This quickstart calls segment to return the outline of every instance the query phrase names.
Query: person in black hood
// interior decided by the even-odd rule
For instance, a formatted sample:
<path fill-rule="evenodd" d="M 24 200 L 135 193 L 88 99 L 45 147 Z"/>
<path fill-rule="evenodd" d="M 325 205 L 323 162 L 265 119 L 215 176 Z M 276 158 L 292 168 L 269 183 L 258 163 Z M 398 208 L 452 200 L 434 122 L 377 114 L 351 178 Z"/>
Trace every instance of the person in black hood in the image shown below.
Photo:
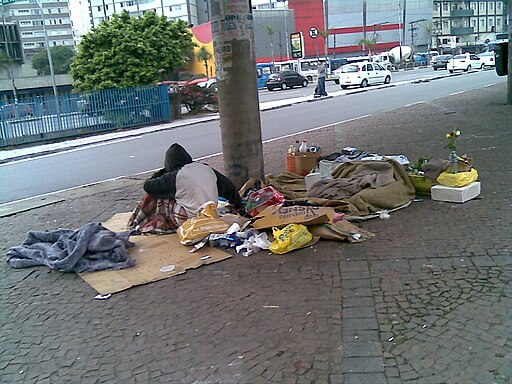
<path fill-rule="evenodd" d="M 225 176 L 208 165 L 194 161 L 187 151 L 180 144 L 174 143 L 166 152 L 164 164 L 164 168 L 153 174 L 144 184 L 145 195 L 131 216 L 128 225 L 142 233 L 173 233 L 187 218 L 197 216 L 199 207 L 209 201 L 217 202 L 219 197 L 225 198 L 235 210 L 241 209 L 241 199 L 234 184 Z"/>

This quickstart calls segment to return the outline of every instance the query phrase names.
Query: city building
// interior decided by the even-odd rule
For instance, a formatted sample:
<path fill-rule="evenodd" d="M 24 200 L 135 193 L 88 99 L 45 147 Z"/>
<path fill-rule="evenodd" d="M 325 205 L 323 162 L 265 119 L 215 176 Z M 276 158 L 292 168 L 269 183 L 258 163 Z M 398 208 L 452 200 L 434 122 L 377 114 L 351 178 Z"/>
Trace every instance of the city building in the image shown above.
<path fill-rule="evenodd" d="M 399 45 L 409 45 L 419 51 L 427 48 L 429 44 L 429 38 L 428 25 L 432 23 L 432 0 L 397 1 L 383 0 L 288 0 L 288 7 L 295 11 L 296 29 L 303 34 L 306 56 L 310 57 L 327 54 L 331 56 L 351 56 L 368 53 L 368 47 L 361 42 L 372 42 L 372 52 L 381 52 Z"/>
<path fill-rule="evenodd" d="M 183 20 L 192 25 L 197 25 L 209 21 L 209 0 L 161 0 L 157 1 L 153 0 L 88 0 L 89 6 L 89 13 L 92 27 L 96 27 L 104 20 L 109 20 L 113 14 L 120 13 L 125 10 L 132 16 L 139 16 L 153 9 L 159 15 L 165 16 L 171 20 Z"/>
<path fill-rule="evenodd" d="M 501 1 L 489 0 L 481 1 L 446 1 L 434 0 L 433 5 L 433 46 L 437 48 L 441 51 L 450 52 L 457 52 L 469 50 L 475 51 L 480 49 L 484 45 L 490 41 L 495 40 L 497 33 L 506 32 L 508 28 L 506 20 L 507 18 L 507 1 Z"/>
<path fill-rule="evenodd" d="M 36 53 L 49 47 L 62 46 L 68 46 L 74 48 L 75 44 L 69 6 L 67 1 L 51 0 L 22 0 L 2 5 L 2 22 L 0 48 L 9 56 L 9 62 L 0 72 L 0 94 L 7 95 L 12 95 L 15 87 L 20 95 L 27 94 L 32 95 L 51 91 L 52 83 L 49 76 L 38 76 L 36 71 L 32 67 L 31 59 Z M 55 79 L 56 85 L 66 89 L 71 88 L 71 77 L 67 75 L 57 75 Z"/>

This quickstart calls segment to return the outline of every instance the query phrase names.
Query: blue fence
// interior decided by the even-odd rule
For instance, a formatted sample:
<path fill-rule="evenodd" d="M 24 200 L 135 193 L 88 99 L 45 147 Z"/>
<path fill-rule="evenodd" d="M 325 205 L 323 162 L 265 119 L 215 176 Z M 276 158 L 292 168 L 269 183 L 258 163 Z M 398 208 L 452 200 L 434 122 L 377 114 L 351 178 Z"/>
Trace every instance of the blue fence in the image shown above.
<path fill-rule="evenodd" d="M 53 96 L 28 98 L 15 102 L 14 100 L 0 101 L 0 147 L 12 146 L 22 144 L 76 136 L 169 121 L 171 117 L 168 87 L 164 85 L 159 86 L 137 87 L 121 89 L 113 89 L 87 93 L 58 95 L 57 99 Z"/>

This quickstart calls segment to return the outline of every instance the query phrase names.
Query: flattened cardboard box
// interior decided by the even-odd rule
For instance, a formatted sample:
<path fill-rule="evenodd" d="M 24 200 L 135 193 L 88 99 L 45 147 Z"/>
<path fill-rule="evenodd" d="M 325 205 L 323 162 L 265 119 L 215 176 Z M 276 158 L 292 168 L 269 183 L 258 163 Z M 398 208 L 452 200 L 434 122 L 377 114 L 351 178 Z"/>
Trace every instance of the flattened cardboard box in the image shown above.
<path fill-rule="evenodd" d="M 332 223 L 333 221 L 335 210 L 330 207 L 306 206 L 295 206 L 272 206 L 268 207 L 258 215 L 252 223 L 252 228 L 259 229 L 284 226 L 291 223 L 303 224 L 307 226 L 311 225 L 327 223 Z"/>
<path fill-rule="evenodd" d="M 185 273 L 189 269 L 216 262 L 232 257 L 230 254 L 220 249 L 206 246 L 193 253 L 188 252 L 193 248 L 181 244 L 177 234 L 170 234 L 166 235 L 141 235 L 131 236 L 130 240 L 135 243 L 134 247 L 128 248 L 129 253 L 136 263 L 133 267 L 120 270 L 105 270 L 94 272 L 79 273 L 80 277 L 99 293 L 103 295 L 122 291 L 137 285 L 145 284 Z M 126 224 L 131 213 L 122 213 L 114 215 L 110 220 L 102 224 L 107 228 L 116 232 L 127 231 Z M 163 266 L 164 272 L 160 271 Z M 174 268 L 164 268 L 171 266 Z"/>

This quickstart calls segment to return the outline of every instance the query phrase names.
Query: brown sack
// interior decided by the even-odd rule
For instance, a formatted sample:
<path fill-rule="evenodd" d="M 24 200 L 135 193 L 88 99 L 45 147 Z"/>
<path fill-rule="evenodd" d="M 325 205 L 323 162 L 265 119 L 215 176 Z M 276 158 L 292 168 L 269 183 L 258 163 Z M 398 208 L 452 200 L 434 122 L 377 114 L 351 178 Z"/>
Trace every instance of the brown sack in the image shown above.
<path fill-rule="evenodd" d="M 368 240 L 375 236 L 375 234 L 360 228 L 346 220 L 342 220 L 332 224 L 326 223 L 317 225 L 309 226 L 308 229 L 313 235 L 318 236 L 323 239 L 343 241 L 347 241 L 351 243 L 356 243 Z"/>

